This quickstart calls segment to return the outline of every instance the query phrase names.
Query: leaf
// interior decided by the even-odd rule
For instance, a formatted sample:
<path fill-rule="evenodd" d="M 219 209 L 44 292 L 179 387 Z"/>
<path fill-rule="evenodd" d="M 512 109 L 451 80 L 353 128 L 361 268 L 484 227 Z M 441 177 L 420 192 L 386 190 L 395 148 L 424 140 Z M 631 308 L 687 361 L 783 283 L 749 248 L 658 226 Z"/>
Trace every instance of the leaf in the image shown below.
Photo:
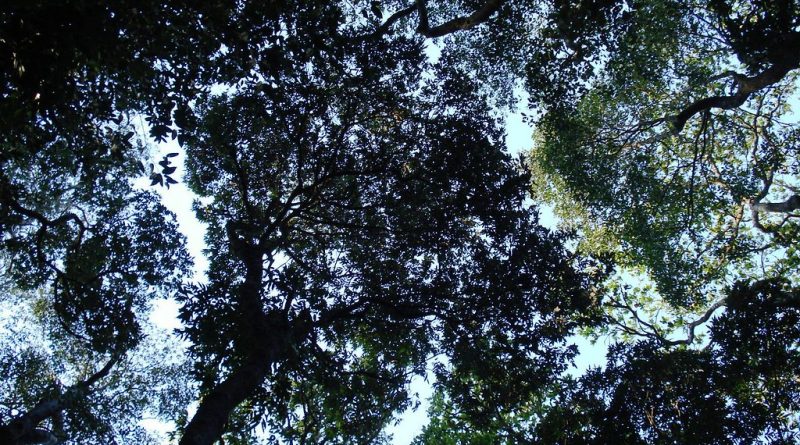
<path fill-rule="evenodd" d="M 152 137 L 158 142 L 167 142 L 167 135 L 170 131 L 169 127 L 163 124 L 159 124 L 152 127 L 150 132 Z"/>
<path fill-rule="evenodd" d="M 163 179 L 162 175 L 158 173 L 155 173 L 150 176 L 151 182 L 151 186 L 158 184 L 163 186 Z"/>
<path fill-rule="evenodd" d="M 165 158 L 170 158 L 179 156 L 179 153 L 167 153 L 169 154 L 165 155 Z"/>
<path fill-rule="evenodd" d="M 175 172 L 176 171 L 176 167 L 172 166 L 168 167 L 165 167 L 162 172 L 163 174 L 168 175 L 169 175 Z"/>
<path fill-rule="evenodd" d="M 381 19 L 383 16 L 382 10 L 380 6 L 380 2 L 378 1 L 372 1 L 370 7 L 372 12 L 377 18 Z"/>

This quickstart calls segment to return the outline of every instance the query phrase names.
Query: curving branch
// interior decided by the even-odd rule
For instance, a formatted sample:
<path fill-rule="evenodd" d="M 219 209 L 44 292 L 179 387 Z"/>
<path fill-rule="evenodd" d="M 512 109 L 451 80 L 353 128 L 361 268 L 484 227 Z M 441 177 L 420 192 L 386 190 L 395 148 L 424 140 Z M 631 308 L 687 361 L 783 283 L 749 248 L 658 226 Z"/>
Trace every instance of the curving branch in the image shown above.
<path fill-rule="evenodd" d="M 53 227 L 61 225 L 71 221 L 78 225 L 82 233 L 86 228 L 86 226 L 79 216 L 71 212 L 67 212 L 55 219 L 50 219 L 35 210 L 29 209 L 20 204 L 16 197 L 14 187 L 4 174 L 0 178 L 0 203 L 17 212 L 36 221 L 43 227 Z"/>
<path fill-rule="evenodd" d="M 703 315 L 686 325 L 687 338 L 676 340 L 669 339 L 655 324 L 646 321 L 640 316 L 638 311 L 627 302 L 623 297 L 619 300 L 612 297 L 609 306 L 619 309 L 625 310 L 632 316 L 637 326 L 633 327 L 625 323 L 610 317 L 609 321 L 624 333 L 634 336 L 638 336 L 648 338 L 656 341 L 662 345 L 668 347 L 693 344 L 696 336 L 695 331 L 697 328 L 707 322 L 719 308 L 727 306 L 728 302 L 727 297 L 717 301 L 710 306 Z"/>
<path fill-rule="evenodd" d="M 415 2 L 407 7 L 395 12 L 382 24 L 373 32 L 358 38 L 361 40 L 380 37 L 388 33 L 396 22 L 411 15 L 416 11 L 418 12 L 418 21 L 417 32 L 428 38 L 433 38 L 440 37 L 457 32 L 470 29 L 489 20 L 500 8 L 504 2 L 503 0 L 487 0 L 485 4 L 471 14 L 454 18 L 444 23 L 431 27 L 429 20 L 427 6 L 425 0 L 415 0 Z"/>
<path fill-rule="evenodd" d="M 62 394 L 55 397 L 43 400 L 26 413 L 11 420 L 8 424 L 0 426 L 0 443 L 12 445 L 46 443 L 54 438 L 51 432 L 37 428 L 40 423 L 49 418 L 56 416 L 62 411 L 69 408 L 77 401 L 84 397 L 95 383 L 108 375 L 111 370 L 121 358 L 123 354 L 117 351 L 101 369 L 86 379 L 70 387 Z"/>
<path fill-rule="evenodd" d="M 687 338 L 680 340 L 669 340 L 663 339 L 664 343 L 669 346 L 684 345 L 690 345 L 694 342 L 695 336 L 695 329 L 699 326 L 707 322 L 718 309 L 727 305 L 727 299 L 721 299 L 710 306 L 702 316 L 687 325 Z"/>
<path fill-rule="evenodd" d="M 417 10 L 418 6 L 416 3 L 408 7 L 400 10 L 391 15 L 388 19 L 371 34 L 370 34 L 365 37 L 371 38 L 375 38 L 380 37 L 389 32 L 389 31 L 394 24 L 401 19 L 410 15 Z"/>
<path fill-rule="evenodd" d="M 417 31 L 426 37 L 431 38 L 440 37 L 463 30 L 467 30 L 487 21 L 503 5 L 503 0 L 487 0 L 483 6 L 470 15 L 457 17 L 439 25 L 431 27 L 429 23 L 426 0 L 416 0 L 416 5 L 419 10 L 419 22 Z"/>
<path fill-rule="evenodd" d="M 771 202 L 769 203 L 755 202 L 750 206 L 754 212 L 790 213 L 800 209 L 800 196 L 794 194 L 785 201 L 781 202 Z"/>
<path fill-rule="evenodd" d="M 771 188 L 774 178 L 774 172 L 770 171 L 762 180 L 763 186 L 757 195 L 750 201 L 751 217 L 753 226 L 761 232 L 771 235 L 781 242 L 787 242 L 786 238 L 779 232 L 778 228 L 782 226 L 788 219 L 793 211 L 800 209 L 800 196 L 795 194 L 783 202 L 775 203 L 762 203 L 761 199 L 765 198 Z M 785 213 L 783 221 L 777 226 L 765 226 L 760 219 L 760 212 Z"/>
<path fill-rule="evenodd" d="M 732 77 L 738 89 L 731 95 L 706 97 L 693 102 L 676 115 L 665 118 L 672 125 L 672 134 L 677 135 L 683 130 L 688 120 L 697 114 L 713 109 L 721 109 L 725 110 L 737 108 L 743 105 L 752 94 L 777 83 L 784 79 L 791 71 L 800 67 L 800 49 L 795 54 L 779 63 L 777 63 L 757 74 L 749 77 L 732 71 L 728 71 L 712 78 L 712 81 L 728 77 Z"/>

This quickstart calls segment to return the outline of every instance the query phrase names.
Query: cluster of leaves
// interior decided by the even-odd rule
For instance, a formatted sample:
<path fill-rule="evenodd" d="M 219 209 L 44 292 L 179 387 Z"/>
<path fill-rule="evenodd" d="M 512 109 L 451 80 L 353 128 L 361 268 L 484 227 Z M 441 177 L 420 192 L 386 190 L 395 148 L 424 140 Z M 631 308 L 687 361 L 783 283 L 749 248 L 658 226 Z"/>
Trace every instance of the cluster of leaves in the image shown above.
<path fill-rule="evenodd" d="M 152 186 L 158 185 L 164 187 L 165 185 L 168 190 L 171 184 L 176 184 L 179 182 L 169 175 L 174 174 L 178 167 L 171 165 L 171 158 L 177 157 L 180 153 L 168 153 L 157 163 L 161 167 L 160 172 L 155 170 L 154 164 L 151 163 L 149 170 L 145 169 L 144 165 L 140 160 L 139 165 L 141 174 L 149 174 L 150 184 Z"/>
<path fill-rule="evenodd" d="M 490 83 L 523 78 L 531 100 L 541 106 L 530 162 L 534 197 L 553 205 L 563 227 L 578 231 L 578 250 L 615 263 L 618 271 L 606 285 L 606 323 L 589 331 L 616 333 L 619 340 L 605 368 L 580 380 L 572 399 L 563 399 L 558 390 L 530 400 L 528 409 L 499 413 L 493 422 L 480 426 L 452 390 L 442 390 L 422 443 L 474 443 L 501 438 L 513 443 L 533 441 L 537 435 L 518 435 L 547 419 L 555 425 L 542 443 L 671 442 L 711 443 L 790 442 L 796 439 L 796 405 L 778 384 L 760 385 L 772 378 L 770 369 L 760 366 L 738 375 L 736 366 L 721 365 L 724 356 L 742 354 L 754 340 L 727 341 L 726 334 L 694 335 L 722 305 L 729 311 L 703 329 L 733 329 L 731 321 L 767 328 L 770 318 L 786 319 L 785 329 L 795 329 L 796 319 L 783 313 L 734 312 L 730 282 L 759 281 L 776 276 L 796 287 L 796 219 L 797 125 L 790 106 L 795 99 L 800 7 L 796 2 L 733 2 L 640 1 L 634 2 L 587 2 L 531 6 L 519 1 L 503 7 L 481 33 L 461 34 L 443 47 L 443 59 L 471 67 Z M 630 392 L 623 379 L 634 379 L 630 388 L 646 388 L 626 401 L 634 406 L 614 419 L 570 419 L 569 408 L 578 394 L 589 394 L 598 413 L 606 413 L 611 392 L 603 390 L 606 380 Z M 650 410 L 637 402 L 658 392 L 636 374 L 651 375 L 667 365 L 678 371 L 658 377 L 659 385 L 672 385 L 672 398 L 689 398 L 696 406 L 666 420 L 641 417 Z M 781 383 L 797 377 L 793 368 L 778 365 L 796 361 L 797 350 L 790 337 L 787 343 L 774 340 L 777 349 L 752 351 L 749 362 L 769 362 L 783 373 Z M 571 436 L 558 435 L 566 428 L 561 420 L 589 428 L 629 424 L 629 430 Z M 695 387 L 720 389 L 717 412 L 698 395 L 706 392 Z M 622 295 L 627 283 L 621 279 L 643 278 L 646 284 L 637 295 Z M 717 414 L 732 421 L 715 431 L 708 420 Z M 714 378 L 690 383 L 694 372 L 713 374 Z M 778 333 L 761 331 L 753 337 L 780 338 Z M 703 354 L 694 349 L 702 338 L 709 345 Z M 731 388 L 742 405 L 730 408 Z M 628 377 L 613 377 L 623 369 L 632 370 Z M 677 431 L 691 425 L 683 437 Z M 641 336 L 648 343 L 634 343 Z"/>
<path fill-rule="evenodd" d="M 795 77 L 790 71 L 798 65 L 786 52 L 797 35 L 798 10 L 791 2 L 740 4 L 716 3 L 707 9 L 687 1 L 644 2 L 624 14 L 630 33 L 622 34 L 609 49 L 589 91 L 572 105 L 555 104 L 538 124 L 536 146 L 531 156 L 538 178 L 533 189 L 541 198 L 554 204 L 565 222 L 585 232 L 584 251 L 611 252 L 622 266 L 645 269 L 668 301 L 677 306 L 692 306 L 719 292 L 722 283 L 761 276 L 762 272 L 791 276 L 792 255 L 776 254 L 792 244 L 796 225 L 788 215 L 780 219 L 762 213 L 759 202 L 783 200 L 791 190 L 797 161 L 790 148 L 796 143 L 797 127 L 787 121 Z M 763 39 L 763 35 L 775 35 L 775 40 Z M 745 70 L 741 75 L 733 71 L 740 67 Z"/>
<path fill-rule="evenodd" d="M 147 356 L 156 367 L 159 357 L 136 348 L 146 336 L 140 314 L 146 314 L 152 297 L 172 294 L 188 272 L 189 260 L 174 220 L 154 194 L 131 187 L 138 160 L 147 150 L 134 135 L 134 116 L 146 116 L 155 137 L 164 135 L 179 97 L 185 104 L 194 82 L 183 83 L 186 73 L 164 67 L 186 65 L 216 50 L 197 40 L 190 42 L 178 36 L 184 31 L 164 24 L 199 13 L 186 7 L 164 9 L 160 2 L 117 2 L 101 5 L 86 3 L 10 2 L 0 6 L 0 231 L 4 280 L 10 281 L 2 290 L 4 315 L 17 310 L 11 300 L 20 299 L 19 308 L 37 304 L 43 313 L 30 319 L 32 331 L 47 324 L 48 336 L 34 342 L 35 336 L 3 337 L 20 343 L 4 345 L 3 360 L 8 384 L 2 395 L 9 411 L 3 412 L 0 441 L 6 443 L 74 440 L 107 443 L 123 439 L 146 442 L 137 421 L 162 382 L 169 378 L 180 387 L 180 371 L 172 370 L 170 375 L 128 373 L 128 351 Z"/>
<path fill-rule="evenodd" d="M 371 442 L 396 412 L 408 406 L 407 384 L 413 374 L 423 374 L 428 357 L 443 354 L 451 358 L 452 368 L 437 371 L 440 381 L 449 381 L 456 392 L 470 387 L 468 382 L 492 376 L 472 410 L 486 413 L 496 401 L 513 405 L 561 371 L 573 353 L 562 341 L 592 306 L 587 290 L 591 280 L 576 270 L 562 246 L 563 235 L 549 234 L 538 226 L 535 210 L 524 205 L 528 179 L 521 166 L 502 151 L 503 135 L 470 77 L 445 65 L 428 68 L 416 39 L 366 40 L 329 30 L 330 45 L 318 57 L 349 47 L 346 56 L 304 71 L 305 57 L 282 59 L 298 66 L 265 85 L 266 72 L 238 84 L 236 91 L 197 102 L 198 130 L 187 136 L 189 183 L 198 194 L 215 198 L 197 212 L 209 226 L 207 238 L 211 263 L 208 284 L 186 295 L 182 316 L 198 362 L 198 375 L 209 394 L 234 379 L 221 381 L 221 370 L 232 372 L 250 360 L 253 335 L 277 336 L 288 330 L 307 329 L 282 352 L 273 352 L 274 368 L 248 398 L 250 404 L 237 430 L 243 435 L 264 420 L 273 433 L 297 441 Z M 282 320 L 268 322 L 282 328 L 256 335 L 250 329 L 251 305 Z M 251 279 L 259 284 L 258 302 L 245 295 Z M 509 382 L 529 381 L 512 399 Z M 441 84 L 431 86 L 422 75 L 427 68 Z"/>
<path fill-rule="evenodd" d="M 619 443 L 643 444 L 650 443 L 796 443 L 799 437 L 796 415 L 799 386 L 796 377 L 798 362 L 797 343 L 800 338 L 800 315 L 796 289 L 787 288 L 781 280 L 766 280 L 753 283 L 739 283 L 729 291 L 732 302 L 729 311 L 714 318 L 710 324 L 710 346 L 701 350 L 684 349 L 665 350 L 661 344 L 649 340 L 611 345 L 604 368 L 593 368 L 578 378 L 569 376 L 553 383 L 550 391 L 516 412 L 505 412 L 490 424 L 476 424 L 472 418 L 463 416 L 457 402 L 438 392 L 430 409 L 433 420 L 416 440 L 417 444 L 450 443 L 565 443 L 574 444 Z"/>

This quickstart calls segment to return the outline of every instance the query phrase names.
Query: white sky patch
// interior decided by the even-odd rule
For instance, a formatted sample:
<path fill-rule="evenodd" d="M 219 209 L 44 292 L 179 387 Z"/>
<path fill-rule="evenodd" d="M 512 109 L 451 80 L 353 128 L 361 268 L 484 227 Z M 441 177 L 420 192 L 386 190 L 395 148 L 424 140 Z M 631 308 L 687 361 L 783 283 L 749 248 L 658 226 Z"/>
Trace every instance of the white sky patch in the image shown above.
<path fill-rule="evenodd" d="M 512 156 L 527 155 L 533 146 L 533 135 L 534 129 L 526 120 L 524 113 L 531 114 L 527 99 L 527 95 L 524 91 L 520 90 L 516 92 L 521 98 L 518 104 L 516 112 L 508 114 L 506 118 L 506 149 Z M 556 229 L 558 221 L 554 213 L 552 206 L 539 203 L 538 208 L 540 219 L 539 223 L 543 226 L 551 230 Z M 532 205 L 533 200 L 529 200 Z"/>
<path fill-rule="evenodd" d="M 136 183 L 143 188 L 152 190 L 159 194 L 162 204 L 176 215 L 179 230 L 186 238 L 186 247 L 193 259 L 193 276 L 190 281 L 199 282 L 204 282 L 206 272 L 208 268 L 208 261 L 203 251 L 206 247 L 204 240 L 207 227 L 197 219 L 192 208 L 192 203 L 198 198 L 185 184 L 185 152 L 175 141 L 158 144 L 158 150 L 154 153 L 150 163 L 156 163 L 160 158 L 169 153 L 178 153 L 178 156 L 170 159 L 173 166 L 178 167 L 172 177 L 178 180 L 178 184 L 172 184 L 169 189 L 159 186 L 150 186 L 149 178 L 139 178 Z M 178 329 L 183 327 L 178 318 L 179 303 L 169 298 L 160 298 L 153 302 L 150 318 L 155 325 L 165 329 Z"/>
<path fill-rule="evenodd" d="M 588 338 L 577 335 L 570 338 L 570 341 L 578 347 L 579 353 L 575 359 L 575 363 L 567 370 L 567 374 L 576 377 L 583 375 L 589 368 L 601 368 L 605 367 L 608 347 L 611 340 L 609 336 L 603 336 L 593 343 Z"/>
<path fill-rule="evenodd" d="M 178 184 L 171 185 L 169 189 L 156 186 L 152 187 L 160 194 L 162 203 L 171 211 L 176 214 L 180 232 L 187 238 L 187 248 L 194 261 L 194 279 L 203 279 L 208 268 L 208 262 L 203 252 L 206 246 L 204 240 L 206 226 L 197 219 L 192 208 L 192 203 L 199 198 L 185 185 L 185 151 L 173 140 L 159 145 L 160 154 L 156 158 L 160 157 L 168 153 L 179 153 L 178 157 L 172 159 L 173 164 L 178 168 L 172 176 L 178 178 Z"/>
<path fill-rule="evenodd" d="M 414 376 L 411 380 L 410 389 L 410 393 L 412 397 L 412 404 L 418 401 L 419 405 L 414 409 L 413 407 L 408 409 L 399 416 L 399 421 L 394 425 L 389 426 L 385 431 L 393 436 L 392 440 L 395 445 L 405 445 L 410 444 L 417 435 L 421 434 L 423 428 L 429 421 L 427 414 L 428 409 L 430 405 L 430 399 L 433 395 L 432 374 L 430 371 L 428 381 L 424 378 L 420 376 Z"/>
<path fill-rule="evenodd" d="M 509 114 L 506 120 L 506 130 L 507 136 L 506 141 L 506 145 L 508 152 L 515 156 L 521 153 L 526 153 L 531 149 L 533 144 L 532 135 L 534 130 L 529 124 L 525 122 L 523 116 L 519 110 L 517 112 Z M 520 105 L 520 109 L 526 110 L 528 105 L 526 100 L 522 100 Z"/>
<path fill-rule="evenodd" d="M 175 300 L 163 298 L 155 300 L 152 304 L 152 311 L 150 315 L 150 321 L 156 326 L 162 329 L 173 330 L 181 328 L 182 325 L 178 318 L 178 313 L 180 306 Z"/>

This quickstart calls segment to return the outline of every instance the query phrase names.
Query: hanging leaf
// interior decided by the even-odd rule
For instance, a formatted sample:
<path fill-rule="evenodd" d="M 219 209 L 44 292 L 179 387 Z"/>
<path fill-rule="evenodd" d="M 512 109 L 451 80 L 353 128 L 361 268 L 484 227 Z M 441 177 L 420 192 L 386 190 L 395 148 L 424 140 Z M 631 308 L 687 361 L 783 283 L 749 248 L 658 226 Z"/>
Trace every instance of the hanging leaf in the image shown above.
<path fill-rule="evenodd" d="M 151 186 L 153 186 L 157 184 L 163 186 L 163 178 L 161 174 L 157 173 L 153 173 L 150 177 L 151 181 Z"/>
<path fill-rule="evenodd" d="M 380 6 L 380 2 L 378 1 L 372 1 L 371 3 L 371 7 L 370 7 L 372 12 L 377 18 L 382 19 L 383 15 L 382 10 Z"/>

